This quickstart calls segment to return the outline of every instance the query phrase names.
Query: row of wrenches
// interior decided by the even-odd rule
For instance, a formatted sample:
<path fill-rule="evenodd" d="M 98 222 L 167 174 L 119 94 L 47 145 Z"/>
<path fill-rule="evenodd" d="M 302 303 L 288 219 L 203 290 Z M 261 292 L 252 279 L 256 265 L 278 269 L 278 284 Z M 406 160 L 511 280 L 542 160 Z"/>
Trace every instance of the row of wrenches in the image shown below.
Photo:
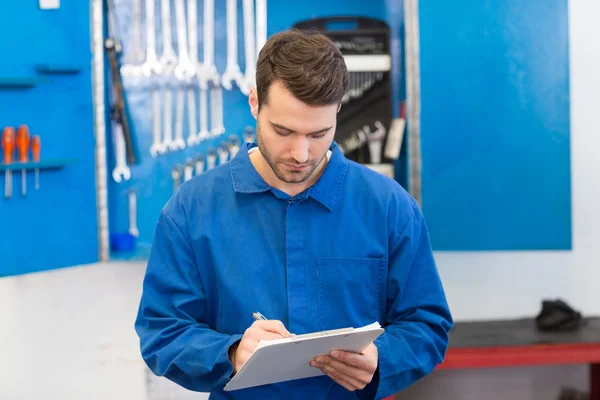
<path fill-rule="evenodd" d="M 237 0 L 227 0 L 227 67 L 221 78 L 214 62 L 214 0 L 204 0 L 204 54 L 202 63 L 198 57 L 198 0 L 187 0 L 187 11 L 183 0 L 174 0 L 178 51 L 177 55 L 172 43 L 171 22 L 171 0 L 160 0 L 161 27 L 163 43 L 162 56 L 158 58 L 155 31 L 155 0 L 145 0 L 146 32 L 146 52 L 144 56 L 141 42 L 142 0 L 132 0 L 133 13 L 131 50 L 125 52 L 128 62 L 121 67 L 122 76 L 137 77 L 167 76 L 181 82 L 176 86 L 168 82 L 162 91 L 155 82 L 152 86 L 152 112 L 153 116 L 152 135 L 153 139 L 150 149 L 151 156 L 156 157 L 167 152 L 180 150 L 220 136 L 225 133 L 223 117 L 223 98 L 222 87 L 231 91 L 234 82 L 246 96 L 255 80 L 256 56 L 266 41 L 266 0 L 256 0 L 256 32 L 254 25 L 254 0 L 243 0 L 244 32 L 246 63 L 246 73 L 242 76 L 237 57 Z M 122 131 L 117 127 L 114 132 L 116 166 L 113 170 L 113 178 L 117 183 L 131 178 L 131 173 L 125 158 L 125 145 Z M 187 140 L 183 136 L 184 104 L 187 98 L 188 130 Z M 172 105 L 173 89 L 176 89 L 175 136 L 172 130 Z M 196 116 L 196 91 L 194 80 L 199 87 L 199 131 Z M 210 129 L 209 131 L 208 98 L 210 90 Z M 161 128 L 161 114 L 164 122 Z M 161 111 L 161 93 L 163 98 Z"/>
<path fill-rule="evenodd" d="M 190 180 L 194 176 L 199 175 L 205 171 L 214 168 L 215 166 L 224 164 L 234 158 L 240 149 L 240 142 L 239 137 L 235 135 L 231 135 L 227 141 L 223 141 L 216 147 L 209 147 L 206 152 L 206 155 L 199 154 L 194 157 L 190 157 L 186 158 L 184 163 L 175 165 L 170 173 L 173 180 L 173 190 L 176 191 L 182 183 L 182 177 L 184 182 Z M 251 143 L 254 139 L 254 130 L 249 126 L 244 132 L 243 136 L 246 143 Z"/>
<path fill-rule="evenodd" d="M 224 73 L 220 77 L 214 58 L 214 0 L 203 0 L 203 60 L 199 60 L 198 47 L 198 0 L 174 0 L 160 0 L 162 47 L 162 55 L 158 56 L 156 38 L 155 0 L 145 0 L 145 21 L 146 51 L 142 51 L 142 0 L 132 0 L 133 14 L 131 30 L 131 49 L 125 51 L 126 62 L 122 67 L 121 72 L 123 76 L 148 77 L 159 75 L 173 76 L 182 82 L 186 82 L 196 78 L 200 88 L 206 90 L 208 86 L 221 86 L 228 90 L 232 90 L 234 81 L 243 94 L 248 95 L 250 88 L 255 84 L 256 59 L 267 38 L 267 0 L 256 0 L 256 8 L 253 0 L 243 0 L 243 18 L 246 72 L 242 74 L 238 61 L 237 6 L 238 0 L 226 0 L 227 48 L 227 63 Z M 171 1 L 174 1 L 176 33 L 178 53 L 173 46 L 171 24 Z"/>

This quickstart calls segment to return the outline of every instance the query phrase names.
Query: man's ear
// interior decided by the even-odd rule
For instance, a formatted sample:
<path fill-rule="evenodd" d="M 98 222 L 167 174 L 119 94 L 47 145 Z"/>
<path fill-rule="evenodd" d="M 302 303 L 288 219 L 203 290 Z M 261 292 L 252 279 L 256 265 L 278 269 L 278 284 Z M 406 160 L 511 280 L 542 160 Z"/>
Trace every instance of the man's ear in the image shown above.
<path fill-rule="evenodd" d="M 248 99 L 251 113 L 256 120 L 258 116 L 258 112 L 259 104 L 257 92 L 255 86 L 250 89 L 249 97 Z"/>
<path fill-rule="evenodd" d="M 341 111 L 341 105 L 343 104 L 339 103 L 337 111 L 339 114 L 340 109 Z"/>

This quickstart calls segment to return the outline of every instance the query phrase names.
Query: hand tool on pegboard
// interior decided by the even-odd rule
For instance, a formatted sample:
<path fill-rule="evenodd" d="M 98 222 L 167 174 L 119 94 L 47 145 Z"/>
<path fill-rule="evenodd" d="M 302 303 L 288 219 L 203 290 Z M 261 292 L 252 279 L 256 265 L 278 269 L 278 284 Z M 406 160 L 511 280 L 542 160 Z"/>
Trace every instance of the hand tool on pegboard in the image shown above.
<path fill-rule="evenodd" d="M 30 134 L 27 125 L 19 125 L 17 132 L 16 142 L 18 154 L 18 159 L 19 163 L 27 163 L 29 160 L 29 154 Z M 25 198 L 27 194 L 26 169 L 22 167 L 21 171 L 22 183 L 22 194 Z"/>
<path fill-rule="evenodd" d="M 179 188 L 181 184 L 181 179 L 183 175 L 183 166 L 180 164 L 176 164 L 171 171 L 171 176 L 173 180 L 173 193 L 175 193 Z"/>
<path fill-rule="evenodd" d="M 244 84 L 241 89 L 244 94 L 248 95 L 251 87 L 255 84 L 256 66 L 256 43 L 255 45 L 256 35 L 254 19 L 255 14 L 254 7 L 254 0 L 243 0 L 242 6 L 243 8 L 243 23 L 244 31 L 245 53 L 245 67 Z"/>
<path fill-rule="evenodd" d="M 222 76 L 222 86 L 227 90 L 232 90 L 233 86 L 232 83 L 235 82 L 239 89 L 244 85 L 244 78 L 239 66 L 238 57 L 238 48 L 237 17 L 238 13 L 237 4 L 237 0 L 227 0 L 226 5 L 227 42 L 227 63 L 224 74 Z"/>
<path fill-rule="evenodd" d="M 198 5 L 197 0 L 187 0 L 187 15 L 189 54 L 190 61 L 194 67 L 196 76 L 201 72 L 202 66 L 198 60 Z M 188 146 L 194 146 L 200 143 L 200 139 L 198 134 L 196 118 L 196 111 L 195 86 L 191 82 L 186 85 L 188 124 L 188 136 L 186 141 Z"/>
<path fill-rule="evenodd" d="M 203 74 L 205 75 L 203 85 L 210 83 L 210 96 L 211 104 L 210 109 L 211 113 L 210 120 L 210 134 L 212 138 L 217 137 L 225 132 L 222 116 L 223 101 L 222 94 L 221 79 L 216 66 L 214 58 L 214 0 L 204 0 L 204 64 Z"/>
<path fill-rule="evenodd" d="M 13 127 L 4 127 L 2 135 L 2 140 L 1 144 L 3 152 L 3 163 L 7 165 L 13 163 L 14 159 L 15 135 L 15 131 Z M 9 169 L 5 169 L 5 198 L 8 199 L 12 197 L 12 171 Z"/>
<path fill-rule="evenodd" d="M 32 136 L 31 145 L 32 158 L 33 162 L 38 163 L 40 162 L 41 140 L 40 136 L 36 134 Z M 35 190 L 39 190 L 40 185 L 39 184 L 39 167 L 35 167 Z"/>
<path fill-rule="evenodd" d="M 342 106 L 339 113 L 335 139 L 346 156 L 355 161 L 365 164 L 386 159 L 383 153 L 383 146 L 388 137 L 381 138 L 381 132 L 389 130 L 392 118 L 391 81 L 390 32 L 388 25 L 383 20 L 354 16 L 334 16 L 301 21 L 295 24 L 294 28 L 318 31 L 332 40 L 344 57 L 349 73 L 349 88 L 342 102 Z M 369 151 L 369 144 L 372 140 L 371 149 L 378 152 L 377 156 Z M 377 136 L 371 133 L 377 132 Z"/>
<path fill-rule="evenodd" d="M 136 192 L 133 188 L 128 191 L 128 200 L 129 222 L 129 226 L 128 233 L 134 237 L 139 237 L 139 231 L 137 225 L 137 196 Z"/>
<path fill-rule="evenodd" d="M 125 143 L 127 164 L 132 165 L 138 164 L 140 159 L 137 145 L 132 116 L 131 116 L 121 74 L 121 66 L 120 55 L 122 50 L 120 36 L 118 33 L 118 22 L 116 16 L 116 11 L 112 0 L 105 0 L 105 7 L 108 17 L 108 36 L 105 40 L 105 49 L 108 56 L 110 68 L 112 89 L 114 94 L 113 103 L 111 109 L 111 115 L 113 120 L 122 127 L 123 136 Z"/>

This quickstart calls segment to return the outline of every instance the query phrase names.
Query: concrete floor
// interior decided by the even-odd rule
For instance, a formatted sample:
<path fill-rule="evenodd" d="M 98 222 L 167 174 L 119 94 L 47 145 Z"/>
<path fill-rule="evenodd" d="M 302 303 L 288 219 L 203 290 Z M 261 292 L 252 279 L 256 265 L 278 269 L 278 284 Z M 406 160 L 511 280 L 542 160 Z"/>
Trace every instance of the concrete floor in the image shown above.
<path fill-rule="evenodd" d="M 6 400 L 206 400 L 208 395 L 188 391 L 149 373 L 139 354 L 138 340 L 133 325 L 140 295 L 145 264 L 117 262 L 78 267 L 0 279 L 0 399 Z M 588 383 L 587 365 L 569 366 L 461 371 L 441 371 L 435 372 L 397 396 L 400 399 L 490 400 L 511 399 L 543 400 L 556 399 L 562 385 L 585 389 Z"/>
<path fill-rule="evenodd" d="M 0 279 L 0 399 L 13 400 L 101 400 L 207 399 L 208 395 L 189 392 L 161 378 L 149 376 L 145 365 L 139 354 L 138 340 L 133 325 L 141 290 L 141 283 L 145 266 L 141 263 L 105 263 Z"/>

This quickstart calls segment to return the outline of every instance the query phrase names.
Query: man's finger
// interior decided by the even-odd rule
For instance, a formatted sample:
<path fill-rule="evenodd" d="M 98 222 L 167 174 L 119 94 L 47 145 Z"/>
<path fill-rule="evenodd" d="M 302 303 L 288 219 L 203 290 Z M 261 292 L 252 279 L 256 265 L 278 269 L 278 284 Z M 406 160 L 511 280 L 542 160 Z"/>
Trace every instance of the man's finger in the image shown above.
<path fill-rule="evenodd" d="M 355 353 L 335 350 L 330 353 L 333 358 L 349 366 L 365 371 L 369 373 L 374 373 L 376 369 L 376 364 L 370 359 L 366 355 Z"/>
<path fill-rule="evenodd" d="M 259 321 L 255 321 L 253 324 L 263 330 L 279 334 L 280 335 L 285 338 L 291 336 L 290 332 L 286 329 L 282 322 L 278 320 L 263 320 Z"/>
<path fill-rule="evenodd" d="M 352 391 L 361 389 L 365 387 L 365 385 L 360 383 L 355 379 L 349 376 L 345 375 L 341 373 L 335 369 L 330 365 L 322 365 L 324 366 L 320 369 L 339 384 L 346 388 L 348 390 Z"/>
<path fill-rule="evenodd" d="M 256 341 L 257 339 L 257 345 L 259 340 L 274 340 L 283 338 L 283 336 L 282 335 L 278 333 L 274 333 L 270 331 L 266 331 L 262 330 L 264 331 L 258 331 L 255 337 Z"/>
<path fill-rule="evenodd" d="M 345 379 L 346 376 L 351 379 L 346 379 L 349 383 L 363 387 L 371 381 L 372 377 L 372 373 L 357 368 L 344 363 L 329 356 L 322 356 L 317 358 L 317 360 L 321 360 L 320 364 L 324 366 L 329 366 L 338 373 L 341 378 Z"/>

